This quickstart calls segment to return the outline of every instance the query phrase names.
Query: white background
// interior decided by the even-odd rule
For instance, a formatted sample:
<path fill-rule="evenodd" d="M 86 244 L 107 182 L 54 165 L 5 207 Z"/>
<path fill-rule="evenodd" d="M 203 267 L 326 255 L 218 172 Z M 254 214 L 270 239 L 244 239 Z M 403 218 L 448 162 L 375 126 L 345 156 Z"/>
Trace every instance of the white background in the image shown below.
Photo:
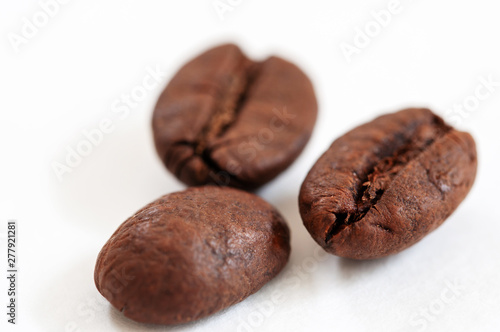
<path fill-rule="evenodd" d="M 482 78 L 500 82 L 499 8 L 497 0 L 456 1 L 401 0 L 399 11 L 382 30 L 347 61 L 340 48 L 343 43 L 353 44 L 357 29 L 375 28 L 371 11 L 388 8 L 389 0 L 349 1 L 231 1 L 235 4 L 222 21 L 210 1 L 74 0 L 59 6 L 58 12 L 15 50 L 10 40 L 14 34 L 22 37 L 23 26 L 35 16 L 44 24 L 39 1 L 2 0 L 0 14 L 0 169 L 1 267 L 5 269 L 6 254 L 5 237 L 7 219 L 17 219 L 19 239 L 18 326 L 6 325 L 6 279 L 0 283 L 1 331 L 328 331 L 500 331 L 500 240 L 500 207 L 498 200 L 500 153 L 500 86 L 492 87 L 490 93 L 475 105 L 475 94 Z M 262 290 L 241 303 L 202 321 L 172 328 L 141 325 L 124 318 L 101 297 L 92 282 L 96 254 L 118 225 L 142 206 L 164 194 L 185 188 L 164 168 L 155 154 L 150 126 L 151 112 L 159 93 L 179 66 L 205 49 L 225 41 L 237 42 L 249 56 L 260 59 L 275 53 L 295 62 L 307 72 L 315 86 L 320 107 L 319 117 L 312 139 L 299 159 L 288 170 L 257 193 L 280 209 L 292 229 L 292 256 L 285 270 Z M 477 180 L 469 196 L 446 223 L 415 246 L 395 256 L 374 261 L 357 262 L 333 257 L 314 259 L 316 245 L 302 225 L 297 206 L 298 189 L 309 168 L 336 137 L 375 116 L 410 106 L 427 106 L 446 118 L 446 111 L 466 102 L 468 109 L 452 121 L 473 134 L 478 144 L 480 165 Z M 81 163 L 59 181 L 51 165 L 65 162 L 67 147 L 74 148 L 85 139 L 81 131 L 94 130 L 105 117 L 111 120 L 114 127 Z M 162 81 L 122 118 L 112 110 L 123 94 L 130 94 L 157 65 L 164 73 Z M 278 304 L 271 303 L 272 295 L 282 295 Z"/>

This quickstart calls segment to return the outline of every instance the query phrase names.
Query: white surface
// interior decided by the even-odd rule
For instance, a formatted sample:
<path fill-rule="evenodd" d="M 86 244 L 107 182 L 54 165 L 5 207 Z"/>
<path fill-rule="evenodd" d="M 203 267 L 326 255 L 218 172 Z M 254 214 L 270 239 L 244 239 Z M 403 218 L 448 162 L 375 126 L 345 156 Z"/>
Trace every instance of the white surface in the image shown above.
<path fill-rule="evenodd" d="M 416 245 L 395 256 L 370 262 L 355 262 L 330 256 L 325 259 L 312 258 L 317 246 L 302 225 L 297 208 L 298 189 L 309 168 L 336 137 L 379 114 L 411 105 L 427 106 L 444 116 L 447 109 L 473 95 L 483 76 L 500 82 L 499 3 L 491 0 L 459 1 L 401 0 L 402 11 L 348 63 L 340 50 L 341 42 L 352 43 L 356 27 L 362 28 L 371 21 L 370 11 L 387 8 L 389 1 L 230 1 L 237 4 L 221 21 L 209 0 L 201 1 L 96 1 L 69 1 L 16 53 L 8 40 L 9 33 L 21 33 L 24 17 L 31 19 L 41 9 L 37 1 L 2 1 L 0 13 L 0 142 L 2 156 L 0 178 L 0 232 L 4 235 L 7 219 L 19 220 L 19 297 L 18 326 L 7 325 L 3 308 L 0 325 L 1 331 L 315 331 L 471 331 L 500 331 L 500 240 L 500 208 L 498 200 L 500 153 L 500 87 L 496 87 L 458 126 L 473 133 L 479 147 L 480 165 L 476 184 L 465 202 L 443 226 Z M 239 304 L 200 322 L 174 328 L 142 326 L 124 318 L 97 293 L 93 281 L 93 268 L 98 251 L 120 223 L 137 210 L 158 196 L 185 188 L 160 164 L 153 148 L 150 125 L 151 111 L 158 95 L 172 74 L 189 58 L 222 41 L 236 41 L 251 56 L 258 58 L 277 53 L 299 64 L 314 81 L 321 112 L 312 139 L 301 157 L 281 176 L 258 192 L 286 216 L 292 231 L 292 256 L 284 272 L 257 293 Z M 105 118 L 110 118 L 115 127 L 85 159 L 59 182 L 50 165 L 54 162 L 64 162 L 66 145 L 74 148 L 83 139 L 82 130 L 92 130 Z M 126 117 L 112 112 L 113 103 L 137 87 L 156 64 L 166 75 Z M 6 281 L 1 277 L 0 304 L 6 301 Z M 279 305 L 270 305 L 273 294 L 282 296 Z M 0 249 L 4 269 L 5 237 Z M 449 285 L 460 281 L 459 290 Z"/>

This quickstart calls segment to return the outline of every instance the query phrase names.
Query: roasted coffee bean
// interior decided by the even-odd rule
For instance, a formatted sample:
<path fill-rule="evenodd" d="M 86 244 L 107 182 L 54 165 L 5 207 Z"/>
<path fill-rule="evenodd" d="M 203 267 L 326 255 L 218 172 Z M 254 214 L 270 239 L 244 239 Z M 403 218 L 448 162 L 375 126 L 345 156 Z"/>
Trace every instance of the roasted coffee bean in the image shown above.
<path fill-rule="evenodd" d="M 290 251 L 289 230 L 281 215 L 269 204 L 253 194 L 226 187 L 205 186 L 193 188 L 164 196 L 143 208 L 121 225 L 103 247 L 98 257 L 94 275 L 97 288 L 104 297 L 127 317 L 139 322 L 162 324 L 177 324 L 193 321 L 212 314 L 241 301 L 258 290 L 281 271 L 288 259 Z"/>
<path fill-rule="evenodd" d="M 467 133 L 458 131 L 445 124 L 443 120 L 427 109 L 408 109 L 395 113 L 382 116 L 349 132 L 335 141 L 313 166 L 302 185 L 299 199 L 300 211 L 304 224 L 314 239 L 328 252 L 339 256 L 356 259 L 372 259 L 394 254 L 414 244 L 443 223 L 452 213 L 467 195 L 475 179 L 477 164 L 476 148 L 473 138 Z"/>
<path fill-rule="evenodd" d="M 156 149 L 165 166 L 179 179 L 189 185 L 201 185 L 208 184 L 227 185 L 249 190 L 254 189 L 268 182 L 289 166 L 301 152 L 310 137 L 316 119 L 317 103 L 311 82 L 298 67 L 278 57 L 271 57 L 262 62 L 256 62 L 248 59 L 237 46 L 229 44 L 211 49 L 192 60 L 177 72 L 159 98 L 153 116 L 153 130 Z"/>

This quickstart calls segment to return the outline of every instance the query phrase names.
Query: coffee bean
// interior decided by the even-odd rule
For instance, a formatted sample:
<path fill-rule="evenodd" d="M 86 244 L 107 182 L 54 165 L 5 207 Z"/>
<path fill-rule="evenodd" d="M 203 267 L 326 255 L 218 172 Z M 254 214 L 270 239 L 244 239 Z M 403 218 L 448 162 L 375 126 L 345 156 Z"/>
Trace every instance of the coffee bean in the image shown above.
<path fill-rule="evenodd" d="M 208 186 L 193 188 L 164 196 L 143 208 L 122 224 L 103 247 L 98 257 L 94 275 L 97 288 L 101 294 L 126 316 L 138 322 L 165 324 L 177 324 L 193 321 L 212 314 L 241 301 L 258 290 L 281 271 L 288 259 L 290 251 L 289 230 L 281 215 L 270 205 L 253 194 L 230 188 Z"/>
<path fill-rule="evenodd" d="M 417 242 L 444 222 L 464 199 L 474 183 L 477 166 L 477 158 L 474 140 L 468 133 L 458 131 L 445 124 L 443 120 L 427 109 L 407 109 L 396 113 L 382 116 L 349 132 L 335 141 L 313 166 L 302 185 L 299 199 L 301 215 L 305 226 L 317 243 L 330 253 L 347 258 L 362 259 L 378 258 L 399 252 Z"/>
<path fill-rule="evenodd" d="M 153 116 L 153 130 L 156 149 L 162 161 L 175 176 L 188 185 L 200 185 L 209 184 L 226 185 L 247 189 L 254 189 L 268 182 L 289 166 L 298 156 L 308 141 L 316 119 L 317 103 L 311 82 L 297 66 L 277 57 L 271 57 L 262 62 L 256 62 L 248 59 L 237 46 L 228 44 L 214 48 L 200 55 L 182 67 L 172 79 L 158 100 Z"/>

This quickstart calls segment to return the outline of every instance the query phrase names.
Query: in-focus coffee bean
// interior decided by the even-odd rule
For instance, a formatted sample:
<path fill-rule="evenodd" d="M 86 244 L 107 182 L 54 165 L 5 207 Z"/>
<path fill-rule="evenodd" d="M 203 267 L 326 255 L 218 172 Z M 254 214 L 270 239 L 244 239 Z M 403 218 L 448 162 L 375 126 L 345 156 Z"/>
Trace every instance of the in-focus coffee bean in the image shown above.
<path fill-rule="evenodd" d="M 241 301 L 258 290 L 281 271 L 290 255 L 289 230 L 281 215 L 272 206 L 253 194 L 226 187 L 205 186 L 166 195 L 146 206 L 122 224 L 103 247 L 98 257 L 95 269 L 95 282 L 98 290 L 109 302 L 126 316 L 139 322 L 162 324 L 178 324 L 200 319 Z"/>
<path fill-rule="evenodd" d="M 358 259 L 378 258 L 396 253 L 412 245 L 443 223 L 452 213 L 467 195 L 475 180 L 477 165 L 476 147 L 473 138 L 467 133 L 455 130 L 428 109 L 408 109 L 395 113 L 382 116 L 349 132 L 335 141 L 313 166 L 302 185 L 299 198 L 300 212 L 305 226 L 316 241 L 328 252 L 343 257 Z"/>

